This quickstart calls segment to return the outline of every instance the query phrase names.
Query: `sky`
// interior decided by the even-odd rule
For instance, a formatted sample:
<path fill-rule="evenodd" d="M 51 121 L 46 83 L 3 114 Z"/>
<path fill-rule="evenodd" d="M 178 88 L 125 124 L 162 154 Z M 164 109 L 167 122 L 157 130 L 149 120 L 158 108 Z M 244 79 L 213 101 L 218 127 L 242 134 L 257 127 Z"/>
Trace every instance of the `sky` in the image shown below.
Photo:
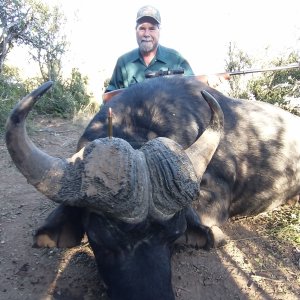
<path fill-rule="evenodd" d="M 70 42 L 70 50 L 64 61 L 65 72 L 76 66 L 85 75 L 89 77 L 90 88 L 96 97 L 101 97 L 103 90 L 103 81 L 111 75 L 116 61 L 119 56 L 137 47 L 135 35 L 135 24 L 136 14 L 139 8 L 148 4 L 155 6 L 160 12 L 162 18 L 160 43 L 165 46 L 176 49 L 189 61 L 196 74 L 209 74 L 224 71 L 228 48 L 230 42 L 235 43 L 237 47 L 258 60 L 262 57 L 280 56 L 290 50 L 300 51 L 300 0 L 287 0 L 283 1 L 273 0 L 253 0 L 249 1 L 241 0 L 211 0 L 207 1 L 195 0 L 176 1 L 150 0 L 109 0 L 105 1 L 93 0 L 44 0 L 47 4 L 60 6 L 68 20 L 66 26 L 65 31 Z M 26 70 L 31 64 L 27 63 Z"/>

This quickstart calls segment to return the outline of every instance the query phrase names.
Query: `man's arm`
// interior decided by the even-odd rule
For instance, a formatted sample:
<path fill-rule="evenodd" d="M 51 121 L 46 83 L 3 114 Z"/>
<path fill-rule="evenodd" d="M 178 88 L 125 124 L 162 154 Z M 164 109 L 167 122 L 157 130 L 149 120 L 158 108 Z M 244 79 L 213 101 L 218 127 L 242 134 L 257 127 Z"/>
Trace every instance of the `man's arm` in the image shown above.
<path fill-rule="evenodd" d="M 118 59 L 111 77 L 109 84 L 105 90 L 105 93 L 124 88 L 124 82 L 122 73 L 122 69 L 121 62 L 120 58 Z"/>
<path fill-rule="evenodd" d="M 195 75 L 194 74 L 194 73 L 190 65 L 186 59 L 182 58 L 182 62 L 180 63 L 180 67 L 184 69 L 184 75 L 189 76 Z"/>

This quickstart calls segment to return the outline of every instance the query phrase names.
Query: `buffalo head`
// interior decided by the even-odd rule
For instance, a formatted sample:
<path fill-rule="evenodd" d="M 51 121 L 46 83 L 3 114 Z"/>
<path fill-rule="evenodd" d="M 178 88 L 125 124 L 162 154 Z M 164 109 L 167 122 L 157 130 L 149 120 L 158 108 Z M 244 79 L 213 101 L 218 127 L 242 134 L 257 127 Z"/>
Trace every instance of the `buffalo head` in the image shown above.
<path fill-rule="evenodd" d="M 170 247 L 175 240 L 186 231 L 187 217 L 191 214 L 189 205 L 199 197 L 201 178 L 215 151 L 218 146 L 223 127 L 223 114 L 216 100 L 206 92 L 202 92 L 212 111 L 210 124 L 205 131 L 187 150 L 172 140 L 162 137 L 148 141 L 139 149 L 133 149 L 129 143 L 122 139 L 116 138 L 96 139 L 68 159 L 53 157 L 36 147 L 27 135 L 25 124 L 26 117 L 36 101 L 52 86 L 49 81 L 34 91 L 17 104 L 7 121 L 6 130 L 6 142 L 9 153 L 19 170 L 34 187 L 50 199 L 65 206 L 78 208 L 84 212 L 83 217 L 74 222 L 82 223 L 82 229 L 86 232 L 97 261 L 100 272 L 109 289 L 109 293 L 112 299 L 174 299 L 171 284 Z"/>

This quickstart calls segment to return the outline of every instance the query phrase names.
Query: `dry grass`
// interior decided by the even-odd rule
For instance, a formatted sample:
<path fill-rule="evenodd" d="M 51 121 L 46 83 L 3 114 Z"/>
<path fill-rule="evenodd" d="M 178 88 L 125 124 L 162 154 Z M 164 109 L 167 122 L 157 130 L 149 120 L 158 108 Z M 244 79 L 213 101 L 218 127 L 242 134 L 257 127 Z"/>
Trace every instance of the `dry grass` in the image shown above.
<path fill-rule="evenodd" d="M 272 236 L 278 240 L 286 241 L 296 247 L 300 247 L 300 202 L 292 206 L 287 205 L 266 213 L 257 217 L 262 222 L 266 225 L 262 229 L 265 233 Z"/>

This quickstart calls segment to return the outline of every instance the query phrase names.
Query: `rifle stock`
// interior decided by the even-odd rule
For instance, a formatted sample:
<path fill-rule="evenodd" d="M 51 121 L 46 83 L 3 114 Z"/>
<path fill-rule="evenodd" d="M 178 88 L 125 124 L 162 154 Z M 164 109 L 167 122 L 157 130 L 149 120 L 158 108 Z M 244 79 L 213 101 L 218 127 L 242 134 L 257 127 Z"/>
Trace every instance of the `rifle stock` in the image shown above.
<path fill-rule="evenodd" d="M 198 75 L 194 76 L 197 80 L 205 83 L 209 85 L 209 78 L 214 77 L 218 78 L 221 80 L 219 81 L 225 80 L 229 80 L 231 75 L 230 73 L 225 72 L 223 73 L 217 73 L 209 75 Z"/>
<path fill-rule="evenodd" d="M 102 96 L 103 103 L 104 101 L 105 103 L 111 99 L 111 98 L 120 93 L 124 91 L 125 89 L 123 88 L 121 89 L 119 89 L 104 93 Z"/>
<path fill-rule="evenodd" d="M 229 72 L 217 73 L 209 75 L 193 75 L 188 77 L 194 77 L 198 80 L 207 84 L 208 84 L 209 77 L 213 76 L 218 77 L 222 80 L 228 80 L 232 77 L 230 76 L 239 75 L 249 74 L 251 73 L 266 72 L 292 69 L 299 68 L 300 68 L 300 63 L 298 63 L 300 62 L 294 63 L 287 66 L 281 66 L 269 68 L 261 69 L 255 69 L 241 70 Z M 123 89 L 119 89 L 109 92 L 103 94 L 102 98 L 105 103 L 111 99 L 114 96 L 124 91 L 124 87 Z M 159 75 L 157 76 L 153 76 L 156 77 L 161 76 Z M 176 75 L 179 76 L 183 76 L 181 75 Z M 165 75 L 168 76 L 170 75 Z"/>

